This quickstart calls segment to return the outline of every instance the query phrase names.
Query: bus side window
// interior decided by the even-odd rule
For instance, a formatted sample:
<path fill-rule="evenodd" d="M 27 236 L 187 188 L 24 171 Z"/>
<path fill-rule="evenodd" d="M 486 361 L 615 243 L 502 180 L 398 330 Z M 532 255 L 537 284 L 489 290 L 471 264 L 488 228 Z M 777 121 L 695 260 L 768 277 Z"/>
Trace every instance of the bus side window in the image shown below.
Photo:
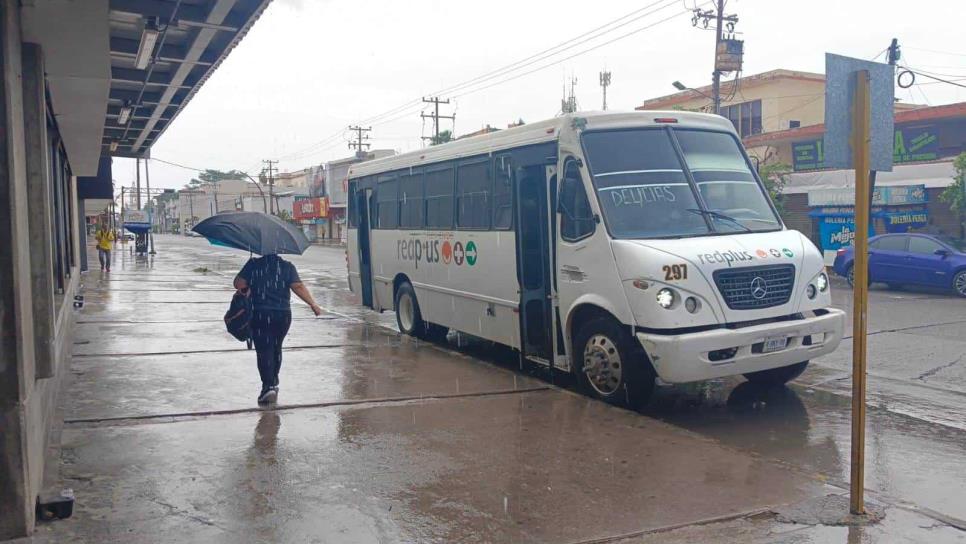
<path fill-rule="evenodd" d="M 357 193 L 358 189 L 357 184 L 353 183 L 349 185 L 347 202 L 348 210 L 348 218 L 349 228 L 358 228 L 359 211 L 357 205 Z"/>
<path fill-rule="evenodd" d="M 425 224 L 427 228 L 436 229 L 450 229 L 453 225 L 454 193 L 453 167 L 447 167 L 440 169 L 425 172 Z"/>
<path fill-rule="evenodd" d="M 398 186 L 399 180 L 395 175 L 379 180 L 376 196 L 377 204 L 378 229 L 393 229 L 398 227 L 399 204 L 398 195 Z"/>
<path fill-rule="evenodd" d="M 558 211 L 561 215 L 561 236 L 565 241 L 574 242 L 582 239 L 592 234 L 595 229 L 595 222 L 588 198 L 582 180 L 577 162 L 570 158 L 565 164 L 563 180 L 560 187 L 560 193 L 558 203 Z"/>
<path fill-rule="evenodd" d="M 402 228 L 423 228 L 424 205 L 423 180 L 422 172 L 417 172 L 410 174 L 404 174 L 399 177 L 399 199 L 400 213 L 399 226 Z"/>
<path fill-rule="evenodd" d="M 490 191 L 489 160 L 484 160 L 461 165 L 458 168 L 456 197 L 457 227 L 463 229 L 474 229 L 485 230 L 490 228 L 490 204 L 489 195 Z"/>
<path fill-rule="evenodd" d="M 493 205 L 493 215 L 492 224 L 494 229 L 501 230 L 509 230 L 512 226 L 512 200 L 511 163 L 509 155 L 494 158 L 492 199 Z"/>

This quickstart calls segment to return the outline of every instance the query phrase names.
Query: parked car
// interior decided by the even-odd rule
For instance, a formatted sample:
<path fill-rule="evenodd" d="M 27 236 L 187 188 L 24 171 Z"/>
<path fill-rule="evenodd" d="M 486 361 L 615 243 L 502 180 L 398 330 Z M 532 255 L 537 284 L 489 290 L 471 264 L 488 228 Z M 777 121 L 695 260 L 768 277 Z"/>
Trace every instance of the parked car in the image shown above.
<path fill-rule="evenodd" d="M 870 282 L 886 283 L 890 288 L 897 289 L 905 285 L 919 285 L 953 289 L 958 295 L 966 297 L 966 242 L 947 237 L 922 234 L 886 234 L 872 237 L 869 244 L 869 264 Z M 833 267 L 835 273 L 846 278 L 853 285 L 853 271 L 854 251 L 853 247 L 839 249 Z"/>

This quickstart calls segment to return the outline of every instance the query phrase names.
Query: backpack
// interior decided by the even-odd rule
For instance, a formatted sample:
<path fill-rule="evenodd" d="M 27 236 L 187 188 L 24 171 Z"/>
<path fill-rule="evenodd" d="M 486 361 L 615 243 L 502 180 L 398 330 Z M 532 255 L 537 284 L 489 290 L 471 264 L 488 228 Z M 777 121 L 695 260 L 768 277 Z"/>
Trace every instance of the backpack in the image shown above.
<path fill-rule="evenodd" d="M 227 331 L 238 340 L 246 342 L 250 340 L 251 330 L 251 324 L 253 309 L 251 299 L 249 292 L 243 293 L 237 290 L 232 299 L 228 311 L 225 315 L 224 319 Z"/>

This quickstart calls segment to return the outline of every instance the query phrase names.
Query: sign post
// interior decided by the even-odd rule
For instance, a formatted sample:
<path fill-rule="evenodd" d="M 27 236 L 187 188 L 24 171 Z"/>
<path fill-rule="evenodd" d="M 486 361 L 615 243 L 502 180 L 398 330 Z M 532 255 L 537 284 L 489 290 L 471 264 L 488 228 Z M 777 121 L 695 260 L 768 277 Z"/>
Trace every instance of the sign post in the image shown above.
<path fill-rule="evenodd" d="M 856 183 L 854 256 L 853 351 L 852 408 L 851 446 L 850 509 L 852 514 L 864 514 L 864 477 L 867 359 L 868 265 L 868 228 L 871 202 L 869 186 L 870 128 L 870 74 L 866 69 L 854 72 L 855 79 L 852 116 L 851 144 Z"/>
<path fill-rule="evenodd" d="M 894 152 L 894 66 L 834 55 L 826 54 L 826 90 L 824 154 L 826 166 L 855 169 L 855 214 L 853 282 L 853 361 L 850 493 L 850 512 L 854 515 L 866 515 L 864 500 L 864 476 L 867 366 L 868 274 L 868 247 L 872 192 L 871 170 L 892 171 Z"/>

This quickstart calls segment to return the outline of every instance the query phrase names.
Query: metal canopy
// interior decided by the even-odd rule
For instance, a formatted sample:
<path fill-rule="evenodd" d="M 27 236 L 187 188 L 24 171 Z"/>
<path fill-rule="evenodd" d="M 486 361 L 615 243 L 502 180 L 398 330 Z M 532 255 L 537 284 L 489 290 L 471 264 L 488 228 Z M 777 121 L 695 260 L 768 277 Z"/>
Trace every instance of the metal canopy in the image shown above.
<path fill-rule="evenodd" d="M 110 88 L 102 141 L 102 154 L 119 157 L 146 157 L 150 148 L 262 13 L 271 0 L 109 0 L 110 58 Z M 145 25 L 157 24 L 157 41 L 146 67 L 138 69 L 136 61 Z M 127 118 L 122 125 L 122 114 L 126 109 Z"/>

